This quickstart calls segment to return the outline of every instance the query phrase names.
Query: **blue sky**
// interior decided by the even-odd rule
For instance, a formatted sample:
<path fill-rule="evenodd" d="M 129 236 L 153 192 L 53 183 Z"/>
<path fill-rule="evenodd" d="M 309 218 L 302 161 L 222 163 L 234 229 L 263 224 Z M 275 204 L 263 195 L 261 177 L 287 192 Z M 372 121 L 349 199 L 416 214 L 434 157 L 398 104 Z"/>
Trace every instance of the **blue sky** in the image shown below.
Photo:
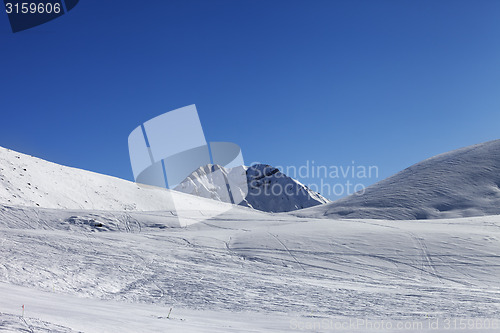
<path fill-rule="evenodd" d="M 127 145 L 128 134 L 139 124 L 166 111 L 196 103 L 208 141 L 231 141 L 241 145 L 246 162 L 259 161 L 274 165 L 304 165 L 308 159 L 319 165 L 377 165 L 381 179 L 433 155 L 464 146 L 500 138 L 500 1 L 319 1 L 218 1 L 115 1 L 82 0 L 70 13 L 44 25 L 16 34 L 11 33 L 6 15 L 0 15 L 1 64 L 0 79 L 0 107 L 2 118 L 0 145 L 59 163 L 132 180 Z M 364 180 L 367 185 L 378 179 Z"/>

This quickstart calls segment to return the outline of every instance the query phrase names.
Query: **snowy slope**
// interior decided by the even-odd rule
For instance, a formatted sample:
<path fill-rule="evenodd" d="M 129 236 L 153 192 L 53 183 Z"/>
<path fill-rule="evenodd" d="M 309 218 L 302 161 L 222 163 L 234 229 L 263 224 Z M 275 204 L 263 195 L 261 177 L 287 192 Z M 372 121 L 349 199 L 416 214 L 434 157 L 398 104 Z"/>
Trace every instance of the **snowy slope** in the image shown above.
<path fill-rule="evenodd" d="M 0 313 L 0 331 L 5 332 L 29 332 L 52 333 L 71 333 L 76 331 L 60 325 L 56 325 L 49 322 L 40 320 L 36 318 L 22 317 L 18 315 Z"/>
<path fill-rule="evenodd" d="M 126 211 L 171 211 L 175 208 L 179 210 L 226 209 L 227 204 L 220 202 L 214 205 L 210 200 L 160 188 L 135 183 L 109 176 L 60 165 L 0 147 L 0 204 L 30 206 L 48 208 Z"/>
<path fill-rule="evenodd" d="M 364 194 L 355 194 L 326 205 L 300 211 L 297 215 L 310 217 L 349 218 L 408 219 L 448 218 L 500 214 L 500 139 L 467 147 L 435 156 L 414 165 L 390 177 L 367 188 Z"/>
<path fill-rule="evenodd" d="M 198 168 L 179 185 L 175 189 L 182 192 L 225 202 L 232 202 L 225 185 L 224 179 L 236 179 L 236 186 L 230 188 L 233 192 L 237 191 L 236 195 L 244 199 L 240 205 L 268 212 L 286 212 L 328 203 L 328 200 L 291 177 L 286 176 L 276 168 L 263 164 L 257 164 L 250 167 L 244 166 L 235 167 L 228 170 L 218 165 L 209 165 Z M 246 183 L 237 180 L 239 174 L 246 174 Z"/>
<path fill-rule="evenodd" d="M 500 216 L 420 221 L 334 220 L 298 218 L 285 214 L 269 214 L 236 208 L 209 221 L 184 228 L 170 228 L 168 213 L 128 212 L 130 219 L 117 212 L 72 211 L 23 207 L 11 207 L 2 209 L 0 234 L 0 313 L 19 316 L 21 304 L 26 304 L 28 325 L 45 322 L 82 332 L 289 332 L 296 323 L 318 323 L 322 320 L 346 321 L 359 318 L 374 320 L 427 322 L 430 318 L 498 318 L 500 314 Z M 426 330 L 390 330 L 386 332 L 426 332 Z M 83 223 L 91 218 L 103 225 Z M 362 327 L 352 332 L 373 332 Z M 172 307 L 172 320 L 165 318 Z M 8 327 L 15 325 L 10 316 Z M 327 328 L 312 331 L 333 331 Z"/>

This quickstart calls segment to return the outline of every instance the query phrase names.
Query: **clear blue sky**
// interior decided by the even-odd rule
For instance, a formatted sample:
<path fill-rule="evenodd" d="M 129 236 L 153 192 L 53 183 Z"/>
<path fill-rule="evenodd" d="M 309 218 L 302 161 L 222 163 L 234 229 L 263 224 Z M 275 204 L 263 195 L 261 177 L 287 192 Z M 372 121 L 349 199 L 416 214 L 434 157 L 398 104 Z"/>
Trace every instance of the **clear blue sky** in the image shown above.
<path fill-rule="evenodd" d="M 323 165 L 377 164 L 382 179 L 425 158 L 463 146 L 500 138 L 500 0 L 461 1 L 335 1 L 183 0 L 115 1 L 81 0 L 71 12 L 51 22 L 20 33 L 11 34 L 6 14 L 0 15 L 0 107 L 2 118 L 0 145 L 59 163 L 132 180 L 127 144 L 128 133 L 141 123 L 168 110 L 196 103 L 208 141 L 231 141 L 241 145 L 246 162 L 258 161 L 276 165 L 303 165 L 307 159 Z"/>

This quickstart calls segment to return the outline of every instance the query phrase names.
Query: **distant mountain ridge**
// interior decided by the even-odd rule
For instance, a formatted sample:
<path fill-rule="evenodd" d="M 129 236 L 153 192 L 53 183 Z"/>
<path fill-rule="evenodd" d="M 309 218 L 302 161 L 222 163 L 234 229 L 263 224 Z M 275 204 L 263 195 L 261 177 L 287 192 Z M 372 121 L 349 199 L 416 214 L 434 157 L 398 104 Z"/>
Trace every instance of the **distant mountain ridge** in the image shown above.
<path fill-rule="evenodd" d="M 226 205 L 233 198 L 245 197 L 240 205 L 267 212 L 292 212 L 297 216 L 339 219 L 353 218 L 362 219 L 420 219 L 451 218 L 500 214 L 500 139 L 463 148 L 429 158 L 367 188 L 362 195 L 357 194 L 332 202 L 269 165 L 261 164 L 250 167 L 243 166 L 221 171 L 230 179 L 245 177 L 245 186 L 231 188 L 230 196 L 224 197 L 223 192 L 209 186 L 207 175 L 221 166 L 205 166 L 213 171 L 201 168 L 192 173 L 191 183 L 184 183 L 188 187 L 177 191 L 141 185 L 114 177 L 60 165 L 0 147 L 0 205 L 15 205 L 62 209 L 86 209 L 116 211 L 170 211 L 180 208 L 174 206 L 172 196 L 176 196 L 186 209 L 196 209 L 201 206 Z"/>

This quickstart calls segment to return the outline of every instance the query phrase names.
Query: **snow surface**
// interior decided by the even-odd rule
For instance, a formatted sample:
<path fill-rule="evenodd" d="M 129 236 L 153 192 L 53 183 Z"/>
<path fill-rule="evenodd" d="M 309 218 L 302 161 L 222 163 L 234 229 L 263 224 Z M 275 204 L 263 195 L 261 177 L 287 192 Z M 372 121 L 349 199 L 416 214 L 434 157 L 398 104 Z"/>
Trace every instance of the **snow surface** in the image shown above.
<path fill-rule="evenodd" d="M 258 164 L 250 166 L 240 166 L 228 169 L 218 165 L 209 165 L 198 168 L 174 189 L 175 190 L 194 195 L 229 203 L 233 202 L 248 207 L 267 212 L 286 212 L 328 203 L 328 200 L 293 178 L 287 176 L 278 169 L 266 164 Z M 228 193 L 225 180 L 229 180 L 233 198 Z"/>
<path fill-rule="evenodd" d="M 500 139 L 467 147 L 435 156 L 412 166 L 398 173 L 367 188 L 363 194 L 354 194 L 350 196 L 325 205 L 300 211 L 297 215 L 309 217 L 347 218 L 406 219 L 424 219 L 451 218 L 500 214 Z"/>
<path fill-rule="evenodd" d="M 294 320 L 311 321 L 332 318 L 362 318 L 424 321 L 428 318 L 498 318 L 500 311 L 500 216 L 449 220 L 405 221 L 349 220 L 340 221 L 303 219 L 284 214 L 270 215 L 237 208 L 214 219 L 185 228 L 170 228 L 168 214 L 140 212 L 129 213 L 136 226 L 119 213 L 56 210 L 21 207 L 3 207 L 0 231 L 0 276 L 4 283 L 0 285 L 0 312 L 18 316 L 24 303 L 31 318 L 86 332 L 186 331 L 203 332 L 207 325 L 220 332 L 288 332 Z M 165 319 L 171 306 L 175 320 Z M 92 219 L 103 224 L 87 223 Z"/>
<path fill-rule="evenodd" d="M 157 187 L 139 184 L 117 178 L 96 173 L 60 165 L 0 147 L 0 204 L 47 208 L 122 211 L 163 211 L 186 210 L 199 211 L 199 209 L 210 210 L 225 210 L 230 209 L 232 205 Z"/>
<path fill-rule="evenodd" d="M 395 329 L 375 330 L 375 332 L 437 332 L 425 326 L 431 320 L 439 320 L 442 325 L 446 319 L 499 320 L 500 307 L 500 216 L 413 221 L 319 219 L 283 213 L 268 213 L 237 206 L 203 222 L 180 228 L 168 199 L 171 191 L 147 187 L 103 175 L 60 166 L 0 148 L 1 185 L 0 193 L 0 331 L 107 332 L 250 332 L 336 331 L 331 327 L 319 326 L 323 321 L 376 320 L 397 323 L 420 322 L 424 328 L 413 330 Z M 205 217 L 229 204 L 179 193 L 188 203 L 184 213 Z M 499 329 L 449 329 L 445 332 L 496 332 L 500 330 Z M 342 332 L 374 332 L 367 327 L 359 326 Z M 21 307 L 24 303 L 26 309 L 25 316 L 21 318 Z"/>

